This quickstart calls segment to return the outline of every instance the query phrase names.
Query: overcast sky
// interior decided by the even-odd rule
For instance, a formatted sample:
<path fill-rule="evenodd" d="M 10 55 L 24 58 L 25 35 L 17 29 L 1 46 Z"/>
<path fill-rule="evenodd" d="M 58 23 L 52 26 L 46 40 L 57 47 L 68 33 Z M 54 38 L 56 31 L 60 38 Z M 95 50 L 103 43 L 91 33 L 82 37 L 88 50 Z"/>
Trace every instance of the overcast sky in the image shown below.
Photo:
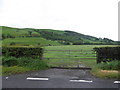
<path fill-rule="evenodd" d="M 0 0 L 0 25 L 3 26 L 7 26 L 21 28 L 29 28 L 50 29 L 65 30 L 69 30 L 92 36 L 104 38 L 105 37 L 114 40 L 118 41 L 118 1 L 120 0 Z"/>

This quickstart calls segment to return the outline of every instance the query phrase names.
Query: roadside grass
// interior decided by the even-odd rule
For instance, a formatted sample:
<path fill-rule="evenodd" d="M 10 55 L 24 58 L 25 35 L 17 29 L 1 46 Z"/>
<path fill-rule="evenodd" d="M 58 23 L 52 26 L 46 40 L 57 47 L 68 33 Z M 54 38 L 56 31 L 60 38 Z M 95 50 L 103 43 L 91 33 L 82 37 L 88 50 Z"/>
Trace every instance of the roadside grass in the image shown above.
<path fill-rule="evenodd" d="M 2 73 L 2 75 L 9 75 L 21 73 L 30 71 L 34 71 L 39 70 L 48 69 L 49 68 L 45 61 L 43 61 L 39 59 L 35 59 L 28 57 L 23 57 L 17 58 L 9 56 L 10 57 L 3 57 L 2 61 L 3 59 Z"/>
<path fill-rule="evenodd" d="M 10 75 L 17 74 L 30 71 L 30 69 L 26 67 L 22 67 L 16 66 L 7 67 L 3 66 L 2 69 L 2 74 L 3 76 Z"/>
<path fill-rule="evenodd" d="M 96 68 L 95 68 L 90 72 L 95 76 L 100 78 L 109 79 L 120 79 L 120 69 L 119 71 L 117 70 L 103 70 Z"/>
<path fill-rule="evenodd" d="M 115 61 L 107 63 L 96 64 L 96 61 L 94 60 L 90 60 L 92 61 L 88 60 L 84 61 L 85 60 L 81 61 L 83 64 L 92 68 L 91 73 L 93 75 L 96 77 L 100 78 L 109 79 L 120 79 L 120 61 L 118 62 L 119 61 Z"/>
<path fill-rule="evenodd" d="M 120 79 L 120 61 L 111 61 L 113 62 L 103 63 L 97 64 L 94 66 L 93 67 L 91 73 L 95 76 L 100 78 L 111 79 Z"/>

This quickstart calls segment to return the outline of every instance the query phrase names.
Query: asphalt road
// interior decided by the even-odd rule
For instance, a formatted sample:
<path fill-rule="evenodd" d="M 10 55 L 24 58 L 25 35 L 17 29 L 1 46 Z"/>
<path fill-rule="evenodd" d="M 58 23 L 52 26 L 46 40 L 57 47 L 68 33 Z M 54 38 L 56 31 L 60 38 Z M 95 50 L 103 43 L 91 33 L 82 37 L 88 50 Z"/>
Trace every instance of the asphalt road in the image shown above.
<path fill-rule="evenodd" d="M 41 70 L 43 71 L 32 72 L 21 74 L 14 75 L 8 76 L 7 80 L 6 77 L 2 77 L 2 88 L 119 88 L 119 86 L 120 84 L 114 84 L 114 81 L 116 80 L 111 80 L 96 78 L 95 77 L 91 75 L 89 70 L 80 70 L 76 69 L 72 70 L 68 69 L 57 69 L 53 68 L 55 69 Z M 28 77 L 32 77 L 37 78 L 37 77 L 42 78 L 40 77 L 44 78 L 48 78 L 50 80 L 27 80 Z M 73 82 L 69 80 L 82 80 L 93 81 L 91 82 Z"/>

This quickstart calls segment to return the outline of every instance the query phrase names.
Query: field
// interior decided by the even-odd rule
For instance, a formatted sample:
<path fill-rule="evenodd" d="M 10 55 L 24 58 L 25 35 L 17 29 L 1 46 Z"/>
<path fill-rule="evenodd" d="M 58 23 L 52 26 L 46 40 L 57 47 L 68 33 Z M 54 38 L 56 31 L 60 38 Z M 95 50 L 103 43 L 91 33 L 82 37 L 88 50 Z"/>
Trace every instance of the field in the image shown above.
<path fill-rule="evenodd" d="M 96 64 L 96 55 L 94 50 L 92 49 L 95 47 L 111 47 L 116 45 L 65 45 L 63 46 L 45 46 L 44 54 L 43 56 L 44 60 L 46 60 L 47 61 L 49 66 L 65 66 L 69 67 L 76 66 L 76 65 L 83 64 L 87 66 L 91 67 Z"/>
<path fill-rule="evenodd" d="M 20 38 L 9 38 L 2 41 L 3 42 L 3 46 L 12 44 L 13 42 L 15 46 L 16 45 L 29 45 L 27 46 L 32 45 L 62 45 L 56 41 L 55 43 L 55 41 L 47 40 L 43 38 L 38 37 L 40 38 L 37 37 L 23 37 L 25 38 L 21 37 L 22 38 L 18 37 Z"/>

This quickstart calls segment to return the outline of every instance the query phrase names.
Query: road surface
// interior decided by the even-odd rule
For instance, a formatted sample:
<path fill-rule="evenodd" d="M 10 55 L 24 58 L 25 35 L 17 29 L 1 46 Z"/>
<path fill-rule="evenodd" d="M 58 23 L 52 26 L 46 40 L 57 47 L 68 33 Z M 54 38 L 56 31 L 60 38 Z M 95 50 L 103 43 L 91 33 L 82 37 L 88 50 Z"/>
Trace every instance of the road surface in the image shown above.
<path fill-rule="evenodd" d="M 115 84 L 114 81 L 116 80 L 110 80 L 97 78 L 91 75 L 89 70 L 70 69 L 58 69 L 54 68 L 52 69 L 44 70 L 33 72 L 28 72 L 28 73 L 13 75 L 4 77 L 6 76 L 3 76 L 2 79 L 2 88 L 119 88 L 119 86 L 120 84 Z M 48 78 L 48 80 L 29 80 L 26 78 Z"/>

